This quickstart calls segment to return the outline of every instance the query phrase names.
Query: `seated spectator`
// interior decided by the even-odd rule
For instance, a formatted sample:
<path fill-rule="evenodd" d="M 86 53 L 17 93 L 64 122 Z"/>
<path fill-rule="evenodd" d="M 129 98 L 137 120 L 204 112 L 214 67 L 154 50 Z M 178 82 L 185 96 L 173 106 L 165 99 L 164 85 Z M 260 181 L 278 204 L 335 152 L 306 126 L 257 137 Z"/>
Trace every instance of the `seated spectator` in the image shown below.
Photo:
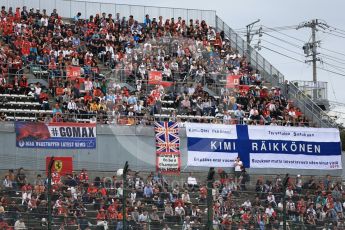
<path fill-rule="evenodd" d="M 286 190 L 286 191 L 285 195 L 289 198 L 292 198 L 294 196 L 294 192 L 292 188 L 292 186 L 289 186 Z"/>
<path fill-rule="evenodd" d="M 190 173 L 187 179 L 187 183 L 188 187 L 193 188 L 197 186 L 198 184 L 196 178 L 192 176 L 192 173 Z"/>
<path fill-rule="evenodd" d="M 148 223 L 150 219 L 149 218 L 148 212 L 146 211 L 142 212 L 139 216 L 139 223 Z"/>
<path fill-rule="evenodd" d="M 144 189 L 144 193 L 143 194 L 145 198 L 151 198 L 153 195 L 153 189 L 151 185 L 150 184 L 146 184 L 148 185 L 145 185 Z"/>
<path fill-rule="evenodd" d="M 107 216 L 104 209 L 100 209 L 98 212 L 96 219 L 97 219 L 97 226 L 104 226 L 102 227 L 106 230 L 108 229 Z"/>
<path fill-rule="evenodd" d="M 9 175 L 6 175 L 4 180 L 3 181 L 2 186 L 3 184 L 3 187 L 7 190 L 11 190 L 13 187 L 13 183 L 10 179 Z"/>
<path fill-rule="evenodd" d="M 20 230 L 27 229 L 25 224 L 23 218 L 20 218 L 15 222 L 14 226 L 14 230 Z"/>

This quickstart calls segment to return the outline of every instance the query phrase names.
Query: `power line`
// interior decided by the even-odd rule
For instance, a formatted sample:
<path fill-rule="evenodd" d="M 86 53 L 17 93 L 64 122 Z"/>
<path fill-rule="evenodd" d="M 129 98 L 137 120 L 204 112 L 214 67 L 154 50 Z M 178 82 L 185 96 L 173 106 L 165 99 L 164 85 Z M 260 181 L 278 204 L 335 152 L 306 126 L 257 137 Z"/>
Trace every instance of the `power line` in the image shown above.
<path fill-rule="evenodd" d="M 339 59 L 337 58 L 326 54 L 320 53 L 320 56 L 325 59 L 327 59 L 334 62 L 338 62 L 337 63 L 345 65 L 345 64 L 345 60 L 343 59 Z M 338 60 L 343 60 L 341 61 L 340 61 Z M 342 61 L 343 61 L 344 61 L 343 63 Z"/>
<path fill-rule="evenodd" d="M 331 28 L 330 32 L 335 33 L 337 33 L 341 35 L 345 35 L 345 33 L 343 32 L 338 31 L 336 30 L 332 30 Z"/>
<path fill-rule="evenodd" d="M 268 41 L 264 39 L 261 40 L 264 41 L 268 43 L 278 47 L 285 50 L 293 53 L 304 57 L 304 55 L 300 53 L 290 50 L 284 47 Z"/>
<path fill-rule="evenodd" d="M 288 56 L 288 55 L 282 53 L 271 49 L 265 46 L 259 46 L 261 47 L 271 51 L 272 52 L 273 52 L 288 58 L 294 60 L 305 64 L 305 62 L 296 58 Z"/>
<path fill-rule="evenodd" d="M 283 42 L 295 47 L 295 48 L 299 48 L 300 50 L 301 46 L 298 45 L 291 42 L 289 42 L 280 38 L 269 34 L 264 32 L 264 34 L 266 34 L 268 36 L 276 39 Z"/>
<path fill-rule="evenodd" d="M 273 28 L 269 28 L 272 30 L 273 30 L 273 31 L 288 37 L 293 39 L 304 43 L 304 41 L 295 37 L 289 35 L 285 33 L 279 31 Z M 293 29 L 296 29 L 297 27 L 298 26 L 294 26 Z M 266 26 L 263 27 L 268 28 Z"/>
<path fill-rule="evenodd" d="M 291 25 L 293 26 L 289 26 L 273 27 L 269 27 L 263 26 L 265 27 L 267 31 L 272 31 L 272 30 L 276 31 L 285 30 L 291 30 L 296 28 L 298 26 L 296 25 Z M 235 32 L 242 33 L 246 33 L 246 28 L 237 28 L 239 29 L 234 29 Z M 257 25 L 256 27 L 255 25 L 253 29 L 257 30 L 264 25 Z"/>
<path fill-rule="evenodd" d="M 345 56 L 345 54 L 343 53 L 342 53 L 328 49 L 323 47 L 318 47 L 321 49 L 326 50 L 333 53 L 343 56 Z"/>
<path fill-rule="evenodd" d="M 306 64 L 305 62 L 296 58 L 292 57 L 289 56 L 277 51 L 271 49 L 265 46 L 259 46 L 262 47 L 270 51 L 285 57 L 296 61 L 299 62 Z M 317 67 L 317 69 L 323 70 L 327 72 L 335 74 L 340 76 L 344 76 L 345 78 L 345 73 L 341 73 L 331 70 L 327 69 L 323 67 Z"/>
<path fill-rule="evenodd" d="M 330 26 L 330 28 L 334 30 L 331 30 L 339 33 L 344 33 L 345 35 L 345 30 L 340 29 L 336 27 Z"/>
<path fill-rule="evenodd" d="M 327 62 L 322 62 L 328 65 L 341 71 L 345 71 L 345 68 L 343 67 L 342 67 L 335 65 L 332 64 Z"/>
<path fill-rule="evenodd" d="M 345 36 L 341 36 L 330 32 L 322 31 L 324 33 L 329 34 L 336 37 L 345 39 Z"/>
<path fill-rule="evenodd" d="M 333 84 L 332 75 L 331 77 L 329 73 L 327 73 L 327 74 L 329 78 L 332 92 L 335 99 L 337 102 L 337 98 Z"/>

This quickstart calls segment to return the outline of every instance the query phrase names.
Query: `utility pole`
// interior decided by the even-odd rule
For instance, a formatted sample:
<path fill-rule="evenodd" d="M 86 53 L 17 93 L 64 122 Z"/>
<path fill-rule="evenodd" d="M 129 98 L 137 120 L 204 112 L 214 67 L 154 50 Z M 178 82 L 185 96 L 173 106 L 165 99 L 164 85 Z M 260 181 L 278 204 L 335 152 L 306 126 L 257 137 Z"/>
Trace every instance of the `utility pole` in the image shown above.
<path fill-rule="evenodd" d="M 211 167 L 209 170 L 207 178 L 207 230 L 212 230 L 213 228 L 213 200 L 212 191 L 213 187 L 214 177 L 215 172 L 214 167 Z"/>
<path fill-rule="evenodd" d="M 54 162 L 54 157 L 53 155 L 50 159 L 50 161 L 48 167 L 48 177 L 47 194 L 47 199 L 48 205 L 47 203 L 48 213 L 48 230 L 51 230 L 52 228 L 52 203 L 51 199 L 52 195 L 52 169 Z"/>
<path fill-rule="evenodd" d="M 322 22 L 321 22 L 317 19 L 313 19 L 313 20 L 306 22 L 301 23 L 296 29 L 305 28 L 311 28 L 311 33 L 312 31 L 311 37 L 311 41 L 310 43 L 306 43 L 303 47 L 304 52 L 307 58 L 311 56 L 311 59 L 304 61 L 307 63 L 312 62 L 313 76 L 314 87 L 313 90 L 313 95 L 312 95 L 314 100 L 318 98 L 317 90 L 317 62 L 322 60 L 316 56 L 320 53 L 317 52 L 317 48 L 320 43 L 321 42 L 316 40 L 316 32 L 320 29 L 324 30 L 329 27 L 326 23 Z"/>
<path fill-rule="evenodd" d="M 248 61 L 250 61 L 250 57 L 251 53 L 250 48 L 250 44 L 252 40 L 254 34 L 251 33 L 254 25 L 259 22 L 260 22 L 260 19 L 257 20 L 251 23 L 246 26 L 247 32 L 246 36 L 247 46 L 247 51 Z"/>

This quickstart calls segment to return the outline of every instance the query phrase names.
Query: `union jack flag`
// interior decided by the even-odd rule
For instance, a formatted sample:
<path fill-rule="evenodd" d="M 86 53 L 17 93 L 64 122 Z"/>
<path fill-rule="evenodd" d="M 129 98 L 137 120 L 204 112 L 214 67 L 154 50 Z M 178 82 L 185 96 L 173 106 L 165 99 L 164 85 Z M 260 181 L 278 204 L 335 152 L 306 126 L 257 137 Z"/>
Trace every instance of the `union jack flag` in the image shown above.
<path fill-rule="evenodd" d="M 174 122 L 155 122 L 155 126 L 156 146 L 156 152 L 178 153 L 180 152 L 179 147 L 180 147 L 179 130 L 178 123 Z"/>

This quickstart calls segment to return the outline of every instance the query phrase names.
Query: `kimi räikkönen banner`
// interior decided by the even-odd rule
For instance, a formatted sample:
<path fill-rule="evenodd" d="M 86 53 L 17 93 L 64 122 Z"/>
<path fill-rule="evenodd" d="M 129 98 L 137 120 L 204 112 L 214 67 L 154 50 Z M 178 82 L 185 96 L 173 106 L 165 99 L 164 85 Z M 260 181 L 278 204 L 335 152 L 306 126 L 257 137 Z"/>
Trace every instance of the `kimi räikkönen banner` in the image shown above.
<path fill-rule="evenodd" d="M 174 122 L 155 122 L 155 130 L 156 152 L 156 171 L 165 174 L 180 174 L 181 161 L 180 156 L 180 145 L 179 130 L 178 123 Z"/>
<path fill-rule="evenodd" d="M 187 123 L 186 128 L 188 143 L 188 165 L 192 166 L 219 167 L 233 167 L 233 162 L 238 155 L 243 162 L 245 167 L 256 168 L 280 168 L 303 169 L 317 169 L 330 170 L 342 168 L 341 159 L 341 148 L 339 130 L 332 128 L 316 128 L 294 127 L 270 126 L 258 126 L 210 124 L 191 123 Z"/>
<path fill-rule="evenodd" d="M 96 148 L 96 124 L 84 123 L 69 123 L 71 122 L 51 123 L 47 124 L 45 123 L 23 122 L 15 122 L 16 140 L 16 146 L 20 148 L 36 148 L 59 149 L 92 149 Z"/>

